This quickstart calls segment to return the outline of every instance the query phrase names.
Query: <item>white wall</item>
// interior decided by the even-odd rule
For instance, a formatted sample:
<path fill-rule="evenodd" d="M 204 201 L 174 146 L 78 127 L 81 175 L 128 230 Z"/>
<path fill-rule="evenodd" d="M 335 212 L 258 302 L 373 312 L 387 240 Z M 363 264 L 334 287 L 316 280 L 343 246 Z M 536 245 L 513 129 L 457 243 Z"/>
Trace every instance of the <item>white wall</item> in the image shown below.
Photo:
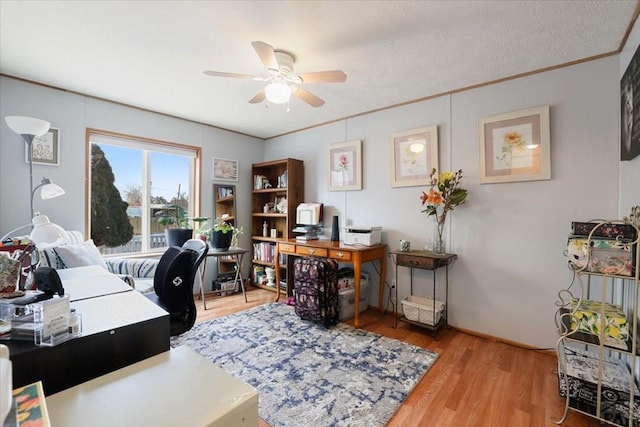
<path fill-rule="evenodd" d="M 264 143 L 261 139 L 253 138 L 209 126 L 167 116 L 29 83 L 6 77 L 0 77 L 0 118 L 10 115 L 23 115 L 44 119 L 51 122 L 51 126 L 60 129 L 60 166 L 33 165 L 34 185 L 44 176 L 50 178 L 65 189 L 67 194 L 58 198 L 44 201 L 36 197 L 33 207 L 66 229 L 84 230 L 86 172 L 85 159 L 85 128 L 92 128 L 202 147 L 202 216 L 213 216 L 212 156 L 239 160 L 239 180 L 236 184 L 238 224 L 249 231 L 251 222 L 250 209 L 252 181 L 250 164 L 264 160 Z M 28 166 L 24 160 L 25 144 L 20 136 L 10 130 L 1 118 L 0 134 L 0 235 L 30 221 L 29 204 L 29 177 Z M 249 232 L 240 237 L 241 246 L 250 247 Z M 244 267 L 249 271 L 248 261 Z"/>
<path fill-rule="evenodd" d="M 389 141 L 391 133 L 433 124 L 439 126 L 439 159 L 441 170 L 464 169 L 464 186 L 470 193 L 467 204 L 456 209 L 447 221 L 450 227 L 448 237 L 449 249 L 460 257 L 450 268 L 449 319 L 454 326 L 534 346 L 547 347 L 554 345 L 556 337 L 553 319 L 557 291 L 567 285 L 570 277 L 563 254 L 571 221 L 598 218 L 617 218 L 619 193 L 619 57 L 613 56 L 596 61 L 572 66 L 354 118 L 266 141 L 266 158 L 295 157 L 305 161 L 306 199 L 325 203 L 333 211 L 339 213 L 342 221 L 350 221 L 357 225 L 383 225 L 383 241 L 396 249 L 399 239 L 409 239 L 413 249 L 421 249 L 433 235 L 431 219 L 422 214 L 419 197 L 424 187 L 392 188 L 390 178 Z M 546 104 L 550 105 L 552 180 L 479 185 L 477 122 L 483 117 Z M 328 145 L 354 139 L 363 140 L 363 191 L 327 192 Z M 415 270 L 414 275 L 414 293 L 425 295 L 431 294 L 431 272 Z M 399 271 L 400 298 L 409 294 L 409 276 L 406 268 Z M 388 258 L 388 284 L 395 278 L 392 259 Z M 377 306 L 377 284 L 375 279 L 370 302 Z"/>

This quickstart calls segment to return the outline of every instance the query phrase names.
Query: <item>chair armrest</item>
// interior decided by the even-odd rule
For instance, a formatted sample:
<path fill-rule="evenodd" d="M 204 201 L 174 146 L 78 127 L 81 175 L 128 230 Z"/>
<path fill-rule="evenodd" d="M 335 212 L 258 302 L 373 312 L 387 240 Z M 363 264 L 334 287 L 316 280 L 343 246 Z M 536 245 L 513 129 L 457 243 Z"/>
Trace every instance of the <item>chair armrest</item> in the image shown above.
<path fill-rule="evenodd" d="M 137 259 L 133 258 L 129 259 L 115 258 L 105 258 L 105 260 L 108 270 L 112 273 L 120 275 L 129 275 L 135 278 L 151 278 L 154 276 L 159 259 L 149 258 L 141 258 Z"/>

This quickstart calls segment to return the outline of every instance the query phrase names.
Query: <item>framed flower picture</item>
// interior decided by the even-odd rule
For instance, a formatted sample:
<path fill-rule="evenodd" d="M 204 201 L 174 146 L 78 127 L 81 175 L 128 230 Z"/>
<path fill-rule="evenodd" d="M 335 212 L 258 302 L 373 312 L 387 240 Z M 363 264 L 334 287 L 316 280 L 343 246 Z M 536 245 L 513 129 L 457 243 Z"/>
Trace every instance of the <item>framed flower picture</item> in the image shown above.
<path fill-rule="evenodd" d="M 426 185 L 429 181 L 429 174 L 433 168 L 438 169 L 438 138 L 437 125 L 425 127 L 392 134 L 390 143 L 391 173 L 391 179 L 392 187 L 402 187 Z"/>
<path fill-rule="evenodd" d="M 54 166 L 59 166 L 59 154 L 60 130 L 56 128 L 50 128 L 44 135 L 35 137 L 32 142 L 31 147 L 33 164 L 38 164 Z M 25 162 L 28 163 L 29 161 L 28 145 L 25 145 Z"/>
<path fill-rule="evenodd" d="M 238 181 L 238 160 L 232 160 L 217 158 L 213 157 L 212 174 L 212 179 L 215 180 L 234 181 Z"/>
<path fill-rule="evenodd" d="M 362 144 L 360 140 L 357 140 L 348 142 L 329 145 L 329 191 L 362 190 Z"/>
<path fill-rule="evenodd" d="M 521 181 L 546 180 L 551 179 L 550 162 L 550 140 L 549 107 L 548 105 L 483 118 L 479 120 L 478 127 L 480 162 L 480 184 Z"/>

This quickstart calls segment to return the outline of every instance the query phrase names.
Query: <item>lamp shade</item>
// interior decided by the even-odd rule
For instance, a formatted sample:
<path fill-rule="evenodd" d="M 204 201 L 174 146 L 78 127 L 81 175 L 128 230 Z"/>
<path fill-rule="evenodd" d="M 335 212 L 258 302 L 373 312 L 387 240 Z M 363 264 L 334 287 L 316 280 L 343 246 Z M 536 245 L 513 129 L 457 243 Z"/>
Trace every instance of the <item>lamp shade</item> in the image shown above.
<path fill-rule="evenodd" d="M 41 198 L 44 200 L 55 198 L 66 194 L 65 190 L 59 186 L 53 183 L 47 179 L 49 182 L 41 187 L 40 194 Z"/>
<path fill-rule="evenodd" d="M 57 246 L 68 242 L 68 237 L 66 232 L 62 227 L 50 222 L 48 217 L 45 215 L 36 215 L 32 220 L 34 227 L 29 237 L 35 242 L 38 247 Z"/>
<path fill-rule="evenodd" d="M 50 129 L 50 123 L 44 120 L 40 119 L 22 116 L 6 116 L 5 120 L 10 129 L 16 133 L 22 135 L 27 135 L 40 136 L 45 134 Z"/>
<path fill-rule="evenodd" d="M 280 82 L 273 82 L 266 86 L 264 90 L 266 99 L 270 102 L 276 104 L 280 104 L 288 102 L 291 94 L 291 88 L 286 83 Z"/>

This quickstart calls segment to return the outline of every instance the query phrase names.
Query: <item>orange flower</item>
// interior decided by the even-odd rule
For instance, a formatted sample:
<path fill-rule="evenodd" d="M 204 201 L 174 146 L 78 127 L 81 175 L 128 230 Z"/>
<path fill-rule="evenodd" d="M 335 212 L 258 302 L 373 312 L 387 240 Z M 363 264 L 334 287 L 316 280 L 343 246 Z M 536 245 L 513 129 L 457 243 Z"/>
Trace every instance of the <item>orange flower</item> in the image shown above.
<path fill-rule="evenodd" d="M 504 137 L 505 144 L 509 146 L 517 146 L 522 144 L 523 143 L 522 136 L 520 133 L 513 131 L 509 132 L 507 132 Z"/>
<path fill-rule="evenodd" d="M 423 205 L 427 203 L 431 205 L 438 205 L 443 203 L 442 193 L 433 189 L 430 189 L 428 194 L 423 191 L 421 196 L 421 200 L 422 204 Z"/>
<path fill-rule="evenodd" d="M 443 203 L 443 200 L 442 193 L 433 189 L 430 189 L 426 201 L 427 202 L 431 204 L 438 205 Z"/>

